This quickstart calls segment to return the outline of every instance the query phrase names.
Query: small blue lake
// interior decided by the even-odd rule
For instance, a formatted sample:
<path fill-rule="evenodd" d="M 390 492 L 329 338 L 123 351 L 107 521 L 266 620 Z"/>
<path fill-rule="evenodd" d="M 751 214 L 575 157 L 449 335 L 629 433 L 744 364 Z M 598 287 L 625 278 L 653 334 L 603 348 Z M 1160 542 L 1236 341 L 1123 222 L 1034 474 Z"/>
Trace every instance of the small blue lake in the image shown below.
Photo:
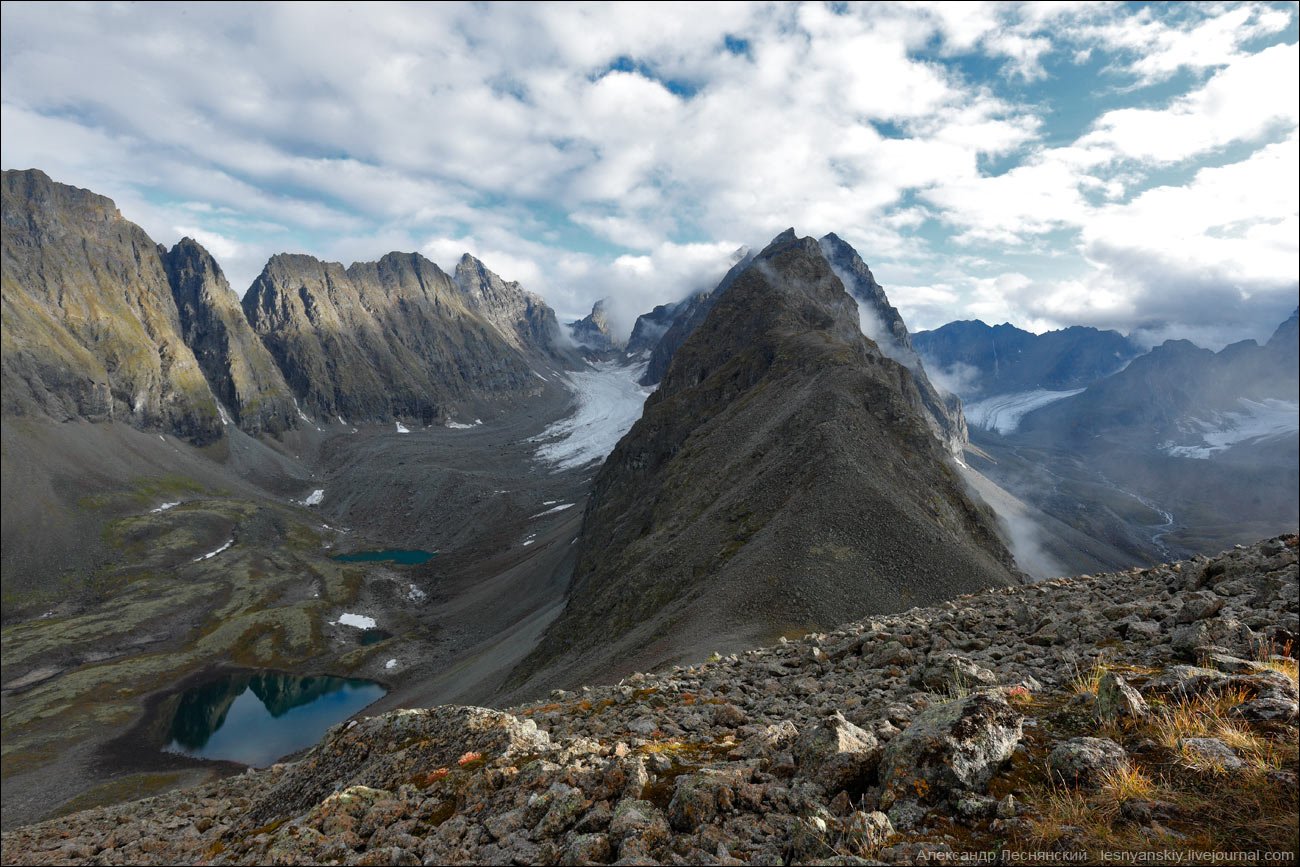
<path fill-rule="evenodd" d="M 198 758 L 227 760 L 262 768 L 289 754 L 315 744 L 329 728 L 385 695 L 385 687 L 370 681 L 324 676 L 300 676 L 276 672 L 238 673 L 187 690 L 182 694 L 170 728 L 170 740 L 164 750 Z"/>
<path fill-rule="evenodd" d="M 420 565 L 432 560 L 438 553 L 420 550 L 394 549 L 382 549 L 335 555 L 332 559 L 342 562 L 390 562 L 405 565 Z"/>

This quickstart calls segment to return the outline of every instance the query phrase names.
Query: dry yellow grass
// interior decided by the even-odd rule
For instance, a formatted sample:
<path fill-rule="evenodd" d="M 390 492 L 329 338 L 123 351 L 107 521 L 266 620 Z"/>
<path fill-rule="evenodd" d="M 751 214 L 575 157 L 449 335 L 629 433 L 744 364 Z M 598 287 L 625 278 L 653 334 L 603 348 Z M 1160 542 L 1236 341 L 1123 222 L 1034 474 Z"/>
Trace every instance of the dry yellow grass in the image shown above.
<path fill-rule="evenodd" d="M 1076 669 L 1076 673 L 1070 684 L 1071 691 L 1077 694 L 1095 694 L 1102 679 L 1108 670 L 1107 666 L 1101 662 L 1097 662 L 1090 669 L 1083 671 Z"/>

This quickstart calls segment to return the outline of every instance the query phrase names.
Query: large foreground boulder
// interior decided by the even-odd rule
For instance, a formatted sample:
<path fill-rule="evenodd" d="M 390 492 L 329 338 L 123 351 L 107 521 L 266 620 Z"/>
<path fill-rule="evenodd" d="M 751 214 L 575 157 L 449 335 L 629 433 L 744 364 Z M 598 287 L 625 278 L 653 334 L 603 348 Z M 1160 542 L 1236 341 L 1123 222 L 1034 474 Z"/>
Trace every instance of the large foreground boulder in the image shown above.
<path fill-rule="evenodd" d="M 966 698 L 933 706 L 916 717 L 908 728 L 890 742 L 884 750 L 879 770 L 882 804 L 906 799 L 934 803 L 949 799 L 958 792 L 983 790 L 1001 763 L 1010 757 L 1023 736 L 1023 718 L 999 693 L 979 693 Z"/>

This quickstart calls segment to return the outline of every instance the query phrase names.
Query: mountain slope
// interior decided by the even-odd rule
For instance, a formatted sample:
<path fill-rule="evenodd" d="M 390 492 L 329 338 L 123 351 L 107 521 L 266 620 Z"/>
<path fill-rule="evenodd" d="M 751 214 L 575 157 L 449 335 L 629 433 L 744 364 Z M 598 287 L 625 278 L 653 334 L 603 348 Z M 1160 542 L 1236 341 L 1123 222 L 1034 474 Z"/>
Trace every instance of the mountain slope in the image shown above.
<path fill-rule="evenodd" d="M 858 302 L 860 325 L 864 333 L 875 341 L 884 354 L 908 368 L 912 373 L 926 411 L 926 417 L 935 435 L 956 454 L 967 443 L 967 431 L 960 398 L 940 393 L 931 382 L 920 358 L 914 348 L 907 328 L 896 308 L 891 305 L 884 291 L 854 248 L 831 232 L 820 240 L 821 249 L 848 292 Z"/>
<path fill-rule="evenodd" d="M 1245 340 L 1216 353 L 1184 341 L 1169 341 L 1078 393 L 1057 394 L 1055 402 L 1028 411 L 1014 424 L 976 435 L 975 442 L 993 462 L 977 466 L 1007 490 L 1084 533 L 1127 553 L 1126 562 L 1143 562 L 1213 550 L 1292 527 L 1300 516 L 1298 444 L 1300 440 L 1300 387 L 1297 382 L 1296 316 L 1291 316 L 1264 346 Z"/>
<path fill-rule="evenodd" d="M 639 421 L 609 457 L 596 478 L 579 543 L 571 600 L 519 677 L 551 665 L 554 681 L 600 676 L 835 622 L 843 616 L 896 610 L 1018 580 L 988 512 L 968 499 L 926 423 L 912 375 L 862 336 L 854 304 L 812 238 L 797 239 L 791 229 L 715 293 L 712 309 L 679 350 Z"/>
<path fill-rule="evenodd" d="M 163 257 L 186 343 L 190 346 L 213 391 L 243 430 L 256 435 L 263 433 L 277 435 L 297 424 L 298 420 L 291 393 L 272 357 L 245 318 L 238 298 L 231 289 L 215 259 L 195 241 L 186 237 Z"/>
<path fill-rule="evenodd" d="M 1135 360 L 1124 370 L 1095 383 L 1080 394 L 1027 414 L 1022 425 L 1028 438 L 1066 438 L 1083 448 L 1095 448 L 1098 437 L 1138 447 L 1195 448 L 1204 445 L 1212 429 L 1222 428 L 1225 434 L 1237 428 L 1244 437 L 1249 434 L 1238 421 L 1223 415 L 1244 413 L 1251 404 L 1273 401 L 1294 405 L 1300 398 L 1300 384 L 1298 380 L 1296 315 L 1291 316 L 1263 347 L 1251 339 L 1233 344 L 1216 353 L 1183 340 L 1170 340 Z"/>
<path fill-rule="evenodd" d="M 317 864 L 341 861 L 387 864 L 903 864 L 981 860 L 995 850 L 1010 862 L 1049 863 L 1042 853 L 1068 851 L 1078 863 L 1103 863 L 1134 841 L 1153 860 L 1212 862 L 1226 852 L 1290 852 L 1296 848 L 1296 662 L 1279 654 L 1258 662 L 1259 648 L 1278 648 L 1297 632 L 1297 538 L 1289 535 L 1215 557 L 983 594 L 850 624 L 745 653 L 569 692 L 503 710 L 450 705 L 401 709 L 335 726 L 302 758 L 143 800 L 88 809 L 6 832 L 0 839 L 5 864 Z M 1117 808 L 1116 786 L 1094 783 L 1116 767 L 1127 767 L 1138 784 L 1159 779 L 1159 801 L 1133 797 Z M 1206 734 L 1169 746 L 1171 717 Z"/>
<path fill-rule="evenodd" d="M 5 415 L 39 415 L 62 421 L 80 417 L 95 421 L 120 420 L 141 428 L 169 431 L 199 445 L 221 438 L 222 423 L 216 401 L 186 340 L 159 249 L 141 228 L 124 219 L 111 200 L 85 190 L 56 183 L 39 170 L 3 172 L 3 410 Z"/>
<path fill-rule="evenodd" d="M 426 424 L 446 417 L 450 410 L 530 388 L 531 371 L 522 354 L 505 340 L 498 328 L 478 315 L 451 278 L 419 254 L 390 253 L 377 262 L 354 264 L 348 268 L 304 255 L 280 254 L 270 260 L 243 300 L 245 314 L 272 354 L 305 411 L 329 419 L 340 416 L 351 422 L 414 419 Z"/>
<path fill-rule="evenodd" d="M 453 279 L 469 302 L 470 308 L 496 329 L 506 343 L 519 351 L 553 355 L 558 352 L 559 327 L 554 313 L 541 297 L 523 289 L 518 282 L 504 280 L 485 266 L 480 260 L 467 253 L 458 261 Z"/>

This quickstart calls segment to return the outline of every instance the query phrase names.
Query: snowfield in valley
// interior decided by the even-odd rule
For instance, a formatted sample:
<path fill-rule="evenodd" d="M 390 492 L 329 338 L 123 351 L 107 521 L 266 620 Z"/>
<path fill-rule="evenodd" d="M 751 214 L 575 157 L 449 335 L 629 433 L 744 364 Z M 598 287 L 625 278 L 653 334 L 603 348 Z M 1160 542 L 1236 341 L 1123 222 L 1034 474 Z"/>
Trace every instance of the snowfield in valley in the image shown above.
<path fill-rule="evenodd" d="M 964 405 L 963 410 L 969 425 L 1006 435 L 1015 431 L 1024 415 L 1042 407 L 1080 393 L 1083 389 L 1060 391 L 1037 389 L 1030 391 L 998 395 Z"/>
<path fill-rule="evenodd" d="M 552 424 L 533 441 L 540 443 L 535 454 L 540 460 L 554 465 L 556 471 L 581 467 L 604 459 L 622 437 L 640 417 L 645 399 L 653 390 L 637 383 L 646 370 L 646 364 L 624 365 L 613 362 L 596 362 L 589 369 L 565 374 L 564 379 L 577 398 L 577 408 L 573 414 Z"/>
<path fill-rule="evenodd" d="M 1277 399 L 1258 401 L 1242 398 L 1238 400 L 1241 410 L 1234 412 L 1215 413 L 1209 420 L 1190 418 L 1179 424 L 1188 434 L 1199 435 L 1201 444 L 1179 445 L 1172 442 L 1163 443 L 1161 449 L 1171 456 L 1198 459 L 1208 459 L 1238 444 L 1279 438 L 1300 431 L 1300 404 Z"/>

